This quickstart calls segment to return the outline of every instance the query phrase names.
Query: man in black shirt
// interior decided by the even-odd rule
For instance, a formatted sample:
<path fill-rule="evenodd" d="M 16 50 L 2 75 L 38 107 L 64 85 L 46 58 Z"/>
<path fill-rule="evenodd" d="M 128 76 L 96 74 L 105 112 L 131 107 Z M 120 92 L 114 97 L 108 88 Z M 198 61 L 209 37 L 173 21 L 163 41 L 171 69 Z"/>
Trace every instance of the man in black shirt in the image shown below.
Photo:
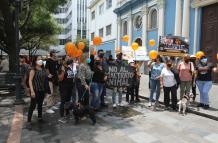
<path fill-rule="evenodd" d="M 54 110 L 58 109 L 54 106 L 56 104 L 58 97 L 59 93 L 58 86 L 58 64 L 56 60 L 56 53 L 55 51 L 51 51 L 50 54 L 50 58 L 46 60 L 46 65 L 45 67 L 48 74 L 49 86 L 51 93 L 52 94 L 48 95 L 47 102 L 47 106 L 48 108 L 46 112 L 49 113 L 54 113 L 53 109 Z"/>

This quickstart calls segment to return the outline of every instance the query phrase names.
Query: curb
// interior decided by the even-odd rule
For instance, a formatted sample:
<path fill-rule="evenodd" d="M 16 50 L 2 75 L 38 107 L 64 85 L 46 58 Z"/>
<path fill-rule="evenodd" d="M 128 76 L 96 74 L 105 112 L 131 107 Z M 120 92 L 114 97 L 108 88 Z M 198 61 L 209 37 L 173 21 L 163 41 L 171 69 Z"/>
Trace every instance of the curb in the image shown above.
<path fill-rule="evenodd" d="M 218 121 L 218 117 L 211 115 L 207 114 L 192 110 L 189 108 L 187 112 L 197 115 L 207 118 L 211 119 L 212 120 Z M 138 96 L 142 99 L 146 99 L 145 100 L 149 101 L 149 98 L 148 97 Z M 158 102 L 163 105 L 164 105 L 164 103 L 160 101 Z"/>

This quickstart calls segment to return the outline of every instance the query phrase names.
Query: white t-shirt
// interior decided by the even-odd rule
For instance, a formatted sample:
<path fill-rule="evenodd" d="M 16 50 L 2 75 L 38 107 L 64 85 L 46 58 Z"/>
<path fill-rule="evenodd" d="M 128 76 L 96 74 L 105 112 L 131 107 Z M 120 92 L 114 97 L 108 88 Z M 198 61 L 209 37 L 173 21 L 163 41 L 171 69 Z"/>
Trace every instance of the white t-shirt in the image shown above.
<path fill-rule="evenodd" d="M 176 84 L 176 80 L 173 73 L 172 74 L 171 70 L 169 70 L 166 68 L 164 68 L 161 73 L 161 77 L 163 77 L 163 86 L 166 87 L 172 87 Z"/>

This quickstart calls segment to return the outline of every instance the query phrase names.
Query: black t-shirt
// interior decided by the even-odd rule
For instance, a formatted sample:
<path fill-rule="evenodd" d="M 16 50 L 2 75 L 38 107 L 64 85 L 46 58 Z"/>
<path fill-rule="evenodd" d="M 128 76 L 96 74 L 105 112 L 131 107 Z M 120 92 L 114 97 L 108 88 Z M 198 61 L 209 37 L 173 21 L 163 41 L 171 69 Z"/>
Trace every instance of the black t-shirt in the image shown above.
<path fill-rule="evenodd" d="M 98 83 L 104 83 L 105 82 L 104 79 L 105 75 L 105 71 L 103 69 L 101 70 L 95 66 L 94 71 L 93 77 L 92 81 Z"/>
<path fill-rule="evenodd" d="M 51 60 L 53 59 L 48 59 L 46 62 L 46 64 L 45 68 L 49 70 L 50 74 L 54 75 L 53 76 L 51 80 L 50 78 L 49 81 L 52 81 L 53 78 L 53 82 L 55 80 L 57 80 L 57 76 L 58 66 L 57 61 Z"/>
<path fill-rule="evenodd" d="M 63 87 L 72 87 L 73 89 L 74 82 L 74 78 L 75 78 L 73 70 L 73 68 L 67 67 L 64 72 L 64 78 L 62 82 L 61 83 Z"/>
<path fill-rule="evenodd" d="M 206 65 L 198 64 L 196 70 L 197 68 L 198 73 L 197 78 L 197 80 L 204 81 L 212 81 L 212 70 L 214 66 L 210 63 L 209 63 Z M 198 71 L 200 70 L 198 69 L 204 67 L 208 67 L 209 70 L 207 71 Z"/>

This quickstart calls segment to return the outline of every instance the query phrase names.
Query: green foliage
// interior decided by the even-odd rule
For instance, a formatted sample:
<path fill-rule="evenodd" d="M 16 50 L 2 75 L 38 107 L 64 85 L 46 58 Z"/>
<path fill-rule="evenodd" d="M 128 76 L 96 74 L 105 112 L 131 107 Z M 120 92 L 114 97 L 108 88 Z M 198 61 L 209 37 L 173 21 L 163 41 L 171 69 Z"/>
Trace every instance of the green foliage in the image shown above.
<path fill-rule="evenodd" d="M 32 3 L 27 3 L 26 7 L 24 4 L 23 9 L 24 9 L 21 14 L 21 22 L 19 23 L 25 24 L 21 30 L 22 37 L 23 37 L 21 41 L 21 47 L 26 49 L 39 48 L 44 47 L 42 48 L 47 48 L 51 45 L 55 45 L 58 44 L 57 37 L 54 36 L 59 33 L 60 33 L 62 29 L 51 15 L 59 5 L 63 4 L 67 0 L 33 0 Z M 32 0 L 27 0 L 30 1 Z"/>

